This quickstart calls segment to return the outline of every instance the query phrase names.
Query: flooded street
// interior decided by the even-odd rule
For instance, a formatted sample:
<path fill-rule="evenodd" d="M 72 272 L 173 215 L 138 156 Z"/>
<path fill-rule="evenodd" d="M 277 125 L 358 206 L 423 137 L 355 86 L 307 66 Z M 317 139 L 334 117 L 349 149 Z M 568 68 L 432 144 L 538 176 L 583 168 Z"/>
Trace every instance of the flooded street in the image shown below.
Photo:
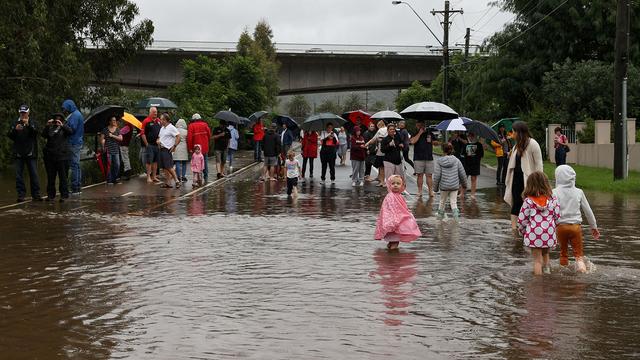
<path fill-rule="evenodd" d="M 401 247 L 400 252 L 387 252 L 383 243 L 372 240 L 376 217 L 386 188 L 351 188 L 346 168 L 338 167 L 337 184 L 320 186 L 318 160 L 315 181 L 302 185 L 298 200 L 287 199 L 284 183 L 257 183 L 257 167 L 192 196 L 135 194 L 128 197 L 87 195 L 62 204 L 27 204 L 0 212 L 2 240 L 0 244 L 0 353 L 6 359 L 210 359 L 233 358 L 266 359 L 388 359 L 411 358 L 563 359 L 636 358 L 640 355 L 640 236 L 637 231 L 640 208 L 640 198 L 599 193 L 588 194 L 604 236 L 600 241 L 585 238 L 585 253 L 592 263 L 592 273 L 583 276 L 558 267 L 558 250 L 552 253 L 553 274 L 534 279 L 528 253 L 512 238 L 506 209 L 495 188 L 483 189 L 476 200 L 467 199 L 461 221 L 436 221 L 433 201 L 406 198 L 425 237 Z"/>

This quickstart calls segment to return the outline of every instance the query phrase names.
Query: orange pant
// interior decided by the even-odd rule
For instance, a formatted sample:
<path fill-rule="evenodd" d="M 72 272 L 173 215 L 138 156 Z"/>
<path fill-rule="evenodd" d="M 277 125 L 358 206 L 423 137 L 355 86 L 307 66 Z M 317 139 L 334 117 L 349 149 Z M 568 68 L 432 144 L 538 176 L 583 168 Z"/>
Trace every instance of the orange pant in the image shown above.
<path fill-rule="evenodd" d="M 583 238 L 581 226 L 580 224 L 561 224 L 563 225 L 558 225 L 556 229 L 557 239 L 560 246 L 560 265 L 564 266 L 568 265 L 568 246 L 570 242 L 572 248 L 574 257 L 577 259 L 583 257 Z"/>

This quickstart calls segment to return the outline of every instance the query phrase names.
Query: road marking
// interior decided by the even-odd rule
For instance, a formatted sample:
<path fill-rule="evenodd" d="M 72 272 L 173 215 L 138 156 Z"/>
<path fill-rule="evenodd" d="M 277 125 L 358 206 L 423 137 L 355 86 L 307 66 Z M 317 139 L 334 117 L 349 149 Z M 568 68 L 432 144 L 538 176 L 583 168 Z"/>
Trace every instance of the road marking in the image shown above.
<path fill-rule="evenodd" d="M 125 197 L 129 195 L 133 194 L 133 192 L 128 192 L 119 196 L 124 197 Z"/>

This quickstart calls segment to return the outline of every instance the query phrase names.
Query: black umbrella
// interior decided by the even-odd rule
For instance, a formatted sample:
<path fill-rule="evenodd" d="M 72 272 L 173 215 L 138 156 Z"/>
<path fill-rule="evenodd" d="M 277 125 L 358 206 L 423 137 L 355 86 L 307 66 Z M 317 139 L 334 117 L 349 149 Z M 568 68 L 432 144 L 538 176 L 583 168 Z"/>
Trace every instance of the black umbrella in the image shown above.
<path fill-rule="evenodd" d="M 266 111 L 259 111 L 250 115 L 248 118 L 251 122 L 255 122 L 259 119 L 263 117 L 268 114 Z"/>
<path fill-rule="evenodd" d="M 248 126 L 251 122 L 251 120 L 245 117 L 239 117 L 239 126 Z"/>
<path fill-rule="evenodd" d="M 498 143 L 500 142 L 497 132 L 490 127 L 490 126 L 479 121 L 472 120 L 464 124 L 467 129 L 467 131 L 475 134 L 480 137 L 490 141 L 492 140 Z M 467 119 L 466 117 L 462 119 Z"/>
<path fill-rule="evenodd" d="M 290 117 L 286 115 L 278 115 L 273 119 L 276 124 L 280 125 L 284 124 L 288 127 L 286 128 L 293 130 L 299 127 L 296 121 L 294 120 Z"/>
<path fill-rule="evenodd" d="M 238 115 L 230 111 L 220 111 L 214 115 L 215 120 L 216 119 L 225 121 L 227 123 L 239 124 L 240 123 L 240 119 Z"/>
<path fill-rule="evenodd" d="M 124 107 L 117 105 L 104 105 L 95 109 L 85 118 L 84 125 L 84 132 L 90 134 L 95 134 L 101 132 L 108 124 L 109 119 L 114 115 L 118 120 L 123 116 L 124 112 Z"/>
<path fill-rule="evenodd" d="M 153 97 L 142 100 L 137 104 L 137 108 L 143 109 L 147 109 L 151 107 L 161 108 L 168 109 L 176 109 L 177 105 L 169 99 L 157 97 Z"/>
<path fill-rule="evenodd" d="M 337 115 L 330 113 L 322 113 L 313 115 L 308 118 L 303 122 L 302 127 L 305 131 L 320 131 L 325 130 L 327 125 L 331 123 L 334 127 L 338 127 L 344 125 L 347 121 L 341 117 Z"/>

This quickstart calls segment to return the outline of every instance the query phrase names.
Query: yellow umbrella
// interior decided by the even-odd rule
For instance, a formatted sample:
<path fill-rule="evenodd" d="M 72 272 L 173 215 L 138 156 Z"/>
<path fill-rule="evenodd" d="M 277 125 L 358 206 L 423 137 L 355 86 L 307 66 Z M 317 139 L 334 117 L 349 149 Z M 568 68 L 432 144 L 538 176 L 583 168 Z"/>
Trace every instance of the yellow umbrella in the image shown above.
<path fill-rule="evenodd" d="M 124 111 L 124 115 L 122 117 L 123 120 L 128 123 L 139 129 L 141 129 L 142 125 L 140 121 L 133 115 L 129 113 L 125 112 Z"/>

